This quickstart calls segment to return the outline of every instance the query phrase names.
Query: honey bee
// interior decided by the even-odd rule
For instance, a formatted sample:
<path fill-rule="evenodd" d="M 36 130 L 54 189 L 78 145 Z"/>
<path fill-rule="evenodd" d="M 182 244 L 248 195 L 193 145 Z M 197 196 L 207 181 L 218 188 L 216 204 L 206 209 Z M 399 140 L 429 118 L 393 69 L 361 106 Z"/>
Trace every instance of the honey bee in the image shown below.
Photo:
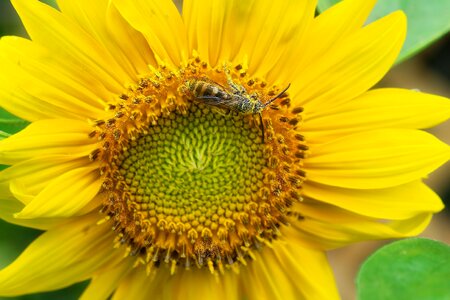
<path fill-rule="evenodd" d="M 186 81 L 185 85 L 187 89 L 196 99 L 205 104 L 234 111 L 244 115 L 254 115 L 259 114 L 262 133 L 262 141 L 264 144 L 264 127 L 262 119 L 262 113 L 264 109 L 274 101 L 282 96 L 290 86 L 290 84 L 277 95 L 264 103 L 261 101 L 256 93 L 249 94 L 243 86 L 237 84 L 232 80 L 230 75 L 227 72 L 227 81 L 229 88 L 226 88 L 215 82 L 199 79 L 191 79 Z"/>

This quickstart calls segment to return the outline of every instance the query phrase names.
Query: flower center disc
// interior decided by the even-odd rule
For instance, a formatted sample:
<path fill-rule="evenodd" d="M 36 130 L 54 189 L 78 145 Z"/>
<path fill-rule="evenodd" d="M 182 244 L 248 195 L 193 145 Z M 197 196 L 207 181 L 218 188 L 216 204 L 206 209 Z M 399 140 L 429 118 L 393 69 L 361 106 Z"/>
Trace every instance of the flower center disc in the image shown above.
<path fill-rule="evenodd" d="M 227 84 L 242 88 L 246 92 L 251 90 L 249 82 L 254 86 L 252 92 L 260 98 L 269 98 L 277 91 L 265 89 L 265 84 L 256 85 L 257 80 L 249 79 L 241 72 L 238 77 L 246 81 L 231 82 L 232 75 L 226 76 L 218 70 L 204 70 L 204 63 L 196 60 L 179 73 L 162 68 L 152 77 L 146 78 L 121 97 L 117 104 L 111 105 L 114 115 L 111 119 L 95 121 L 96 130 L 90 135 L 101 139 L 103 147 L 91 153 L 91 159 L 103 161 L 102 173 L 105 178 L 103 186 L 107 198 L 102 210 L 113 223 L 112 228 L 117 232 L 116 245 L 126 244 L 129 255 L 138 255 L 138 261 L 147 266 L 148 273 L 164 261 L 174 273 L 178 265 L 188 269 L 193 265 L 209 268 L 212 273 L 245 264 L 254 257 L 253 252 L 278 237 L 280 225 L 287 223 L 286 217 L 293 202 L 300 200 L 300 187 L 305 175 L 301 169 L 300 163 L 306 149 L 302 136 L 296 132 L 298 108 L 290 109 L 289 101 L 283 100 L 284 105 L 275 105 L 264 112 L 263 120 L 265 132 L 264 143 L 262 136 L 262 128 L 254 114 L 245 114 L 236 110 L 219 108 L 186 93 L 186 83 L 195 80 L 209 83 L 229 94 L 234 93 L 226 88 Z"/>
<path fill-rule="evenodd" d="M 185 264 L 189 264 L 187 253 L 195 254 L 196 262 L 200 266 L 206 261 L 213 261 L 226 256 L 231 261 L 236 260 L 239 253 L 234 248 L 236 243 L 250 246 L 249 239 L 246 244 L 238 241 L 258 235 L 254 226 L 247 226 L 236 231 L 236 225 L 240 226 L 251 217 L 255 217 L 255 209 L 259 206 L 254 200 L 262 186 L 263 172 L 266 161 L 260 139 L 260 131 L 239 115 L 223 115 L 213 112 L 208 106 L 192 104 L 186 115 L 175 114 L 159 119 L 158 125 L 149 128 L 149 132 L 131 143 L 131 147 L 125 151 L 118 167 L 130 192 L 129 200 L 137 221 L 145 226 L 145 234 L 153 233 L 142 238 L 150 245 L 163 236 L 164 243 L 172 243 L 171 247 L 159 247 L 164 253 L 155 253 L 153 258 L 156 262 L 160 256 L 171 258 L 179 257 L 186 259 Z M 233 236 L 237 233 L 242 235 L 245 230 L 245 237 Z"/>

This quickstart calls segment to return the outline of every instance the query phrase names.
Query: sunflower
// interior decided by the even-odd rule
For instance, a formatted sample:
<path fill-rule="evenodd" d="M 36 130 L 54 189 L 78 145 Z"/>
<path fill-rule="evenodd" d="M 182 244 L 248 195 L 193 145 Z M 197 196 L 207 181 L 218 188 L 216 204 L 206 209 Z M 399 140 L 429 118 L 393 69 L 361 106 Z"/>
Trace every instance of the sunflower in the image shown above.
<path fill-rule="evenodd" d="M 449 159 L 449 147 L 423 130 L 446 120 L 450 114 L 450 104 L 446 98 L 409 90 L 391 88 L 368 90 L 386 73 L 395 60 L 405 38 L 406 22 L 403 12 L 395 12 L 367 26 L 363 25 L 375 1 L 346 0 L 314 18 L 316 1 L 184 1 L 181 15 L 172 1 L 78 0 L 58 0 L 59 11 L 36 0 L 11 0 L 32 39 L 4 36 L 0 42 L 0 104 L 8 111 L 32 123 L 24 130 L 0 142 L 0 163 L 10 166 L 0 173 L 1 191 L 0 216 L 9 222 L 45 231 L 12 263 L 0 272 L 0 295 L 11 296 L 57 289 L 91 278 L 83 299 L 193 299 L 335 299 L 339 297 L 324 251 L 360 241 L 411 236 L 420 233 L 443 206 L 438 196 L 420 180 Z"/>

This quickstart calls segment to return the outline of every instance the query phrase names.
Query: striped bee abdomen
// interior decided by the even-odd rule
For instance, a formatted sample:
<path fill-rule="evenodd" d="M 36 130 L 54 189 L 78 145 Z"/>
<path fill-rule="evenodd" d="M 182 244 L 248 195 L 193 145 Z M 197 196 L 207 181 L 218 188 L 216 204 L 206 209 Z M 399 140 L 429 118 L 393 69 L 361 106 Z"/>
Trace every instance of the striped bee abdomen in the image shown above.
<path fill-rule="evenodd" d="M 188 87 L 190 92 L 197 98 L 216 98 L 226 100 L 226 99 L 230 99 L 231 97 L 223 88 L 218 85 L 204 81 L 200 80 L 194 80 L 186 82 Z"/>

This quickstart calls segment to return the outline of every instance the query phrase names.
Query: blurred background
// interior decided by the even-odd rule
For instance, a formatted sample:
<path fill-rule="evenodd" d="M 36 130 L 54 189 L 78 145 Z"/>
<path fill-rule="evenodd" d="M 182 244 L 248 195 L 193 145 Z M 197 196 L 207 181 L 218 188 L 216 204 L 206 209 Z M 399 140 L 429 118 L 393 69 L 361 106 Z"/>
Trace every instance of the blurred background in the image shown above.
<path fill-rule="evenodd" d="M 416 56 L 394 67 L 379 84 L 380 87 L 398 87 L 410 89 L 417 89 L 424 92 L 450 97 L 450 36 L 448 34 Z M 342 299 L 356 299 L 355 292 L 355 278 L 360 265 L 372 252 L 390 241 L 381 242 L 377 241 L 356 244 L 352 246 L 330 252 L 329 256 L 336 278 Z M 26 247 L 33 240 L 41 233 L 38 231 L 12 225 L 0 220 L 0 269 L 12 262 Z M 27 36 L 18 17 L 8 1 L 1 0 L 0 5 L 0 36 L 12 35 Z M 430 226 L 421 236 L 441 241 L 450 244 L 450 210 L 446 208 L 443 212 L 435 216 Z M 446 203 L 447 207 L 450 205 L 450 164 L 447 163 L 425 180 L 442 198 Z M 54 299 L 77 299 L 87 285 L 87 281 L 62 290 L 48 293 L 36 294 L 13 298 L 0 298 L 1 299 L 19 299 L 23 300 Z M 450 145 L 450 122 L 447 122 L 429 131 Z M 50 5 L 55 5 L 54 0 L 46 0 Z M 174 1 L 178 4 L 182 1 Z"/>

